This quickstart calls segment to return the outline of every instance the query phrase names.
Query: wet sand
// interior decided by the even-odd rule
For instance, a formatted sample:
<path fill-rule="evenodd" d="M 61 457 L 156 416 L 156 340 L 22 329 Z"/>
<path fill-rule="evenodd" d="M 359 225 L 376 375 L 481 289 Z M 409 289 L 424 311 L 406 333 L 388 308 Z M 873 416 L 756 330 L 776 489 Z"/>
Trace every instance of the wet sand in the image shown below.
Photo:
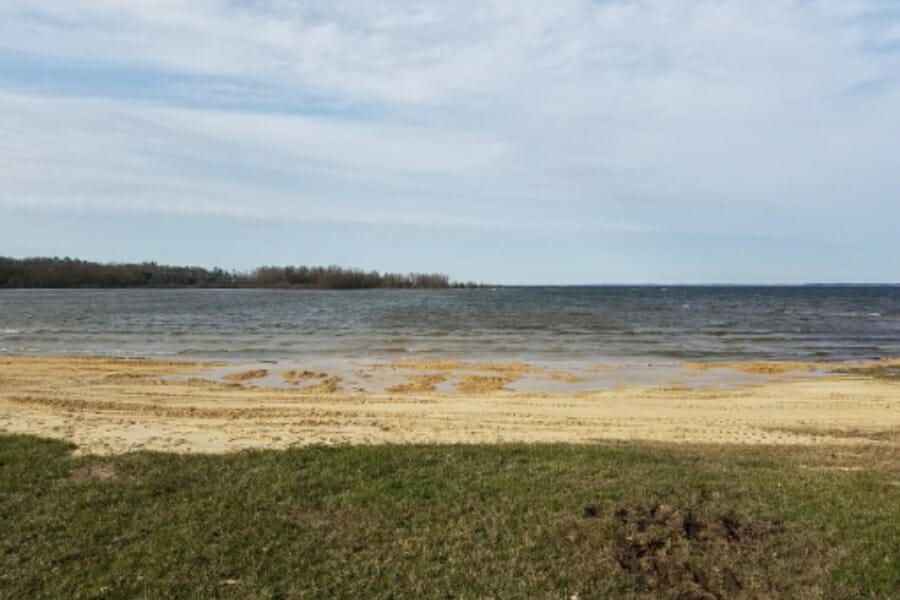
<path fill-rule="evenodd" d="M 78 445 L 81 453 L 108 454 L 143 449 L 183 452 L 227 452 L 253 448 L 278 448 L 314 444 L 554 442 L 587 443 L 611 440 L 635 440 L 659 442 L 812 445 L 874 444 L 900 448 L 900 380 L 872 378 L 868 372 L 875 367 L 900 367 L 900 359 L 864 363 L 695 363 L 677 367 L 646 367 L 642 376 L 633 365 L 549 366 L 518 362 L 427 361 L 285 364 L 163 361 L 73 357 L 0 356 L 0 431 L 32 434 L 69 440 Z"/>

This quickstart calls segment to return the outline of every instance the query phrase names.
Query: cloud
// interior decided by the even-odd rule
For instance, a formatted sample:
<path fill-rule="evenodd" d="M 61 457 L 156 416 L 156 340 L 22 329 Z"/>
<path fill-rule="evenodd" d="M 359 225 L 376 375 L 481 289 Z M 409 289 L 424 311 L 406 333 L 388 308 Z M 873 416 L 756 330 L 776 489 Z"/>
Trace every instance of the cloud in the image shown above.
<path fill-rule="evenodd" d="M 772 2 L 681 0 L 534 3 L 508 2 L 381 3 L 361 1 L 340 4 L 187 0 L 117 2 L 112 0 L 8 0 L 1 9 L 3 47 L 57 61 L 241 78 L 315 90 L 339 101 L 426 104 L 466 102 L 476 107 L 517 96 L 520 103 L 551 98 L 555 91 L 537 82 L 573 87 L 608 109 L 633 110 L 635 99 L 646 109 L 666 108 L 673 76 L 683 83 L 728 86 L 735 92 L 780 91 L 779 96 L 839 90 L 897 65 L 896 59 L 860 57 L 860 44 L 880 34 L 862 20 L 872 3 L 857 1 L 839 3 L 778 0 Z M 900 17 L 882 17 L 881 36 L 895 30 Z M 635 93 L 657 88 L 661 95 Z M 537 96 L 519 95 L 524 86 Z"/>
<path fill-rule="evenodd" d="M 384 3 L 361 0 L 342 3 L 216 0 L 5 0 L 0 11 L 0 206 L 67 206 L 356 222 L 446 226 L 490 231 L 535 230 L 565 232 L 720 232 L 738 236 L 787 235 L 797 230 L 810 239 L 872 234 L 871 214 L 899 217 L 900 163 L 896 149 L 900 116 L 900 12 L 874 0 L 821 1 L 604 0 Z"/>
<path fill-rule="evenodd" d="M 395 205 L 414 192 L 417 179 L 431 179 L 489 167 L 502 153 L 502 146 L 480 136 L 448 131 L 438 143 L 425 141 L 414 131 L 397 127 L 360 125 L 318 117 L 263 115 L 165 107 L 137 102 L 53 98 L 0 94 L 0 126 L 6 134 L 0 146 L 0 174 L 5 184 L 0 192 L 0 203 L 88 204 L 113 208 L 151 208 L 245 215 L 338 218 L 351 212 L 360 219 L 369 200 L 381 198 Z M 393 217 L 415 223 L 415 212 Z"/>

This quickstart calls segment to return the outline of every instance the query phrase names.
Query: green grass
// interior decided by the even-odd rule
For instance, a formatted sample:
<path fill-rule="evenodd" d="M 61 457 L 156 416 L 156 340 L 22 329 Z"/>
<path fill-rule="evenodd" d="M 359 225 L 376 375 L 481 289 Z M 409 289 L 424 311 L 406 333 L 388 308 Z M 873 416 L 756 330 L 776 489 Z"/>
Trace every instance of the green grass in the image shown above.
<path fill-rule="evenodd" d="M 142 452 L 109 458 L 72 456 L 70 444 L 25 436 L 0 436 L 0 598 L 141 598 L 502 598 L 759 597 L 895 598 L 900 596 L 900 489 L 895 458 L 888 449 L 856 456 L 809 450 L 556 445 L 323 447 L 217 456 L 186 456 Z M 834 469 L 847 461 L 868 466 L 861 470 Z M 701 534 L 686 533 L 697 522 Z"/>

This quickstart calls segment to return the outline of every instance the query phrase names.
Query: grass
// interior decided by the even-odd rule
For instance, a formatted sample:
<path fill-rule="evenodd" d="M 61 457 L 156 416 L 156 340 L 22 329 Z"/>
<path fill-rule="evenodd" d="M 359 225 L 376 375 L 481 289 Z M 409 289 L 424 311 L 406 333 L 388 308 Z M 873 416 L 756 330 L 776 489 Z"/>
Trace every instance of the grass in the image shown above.
<path fill-rule="evenodd" d="M 830 451 L 768 448 L 534 445 L 323 447 L 214 456 L 188 456 L 142 452 L 113 457 L 72 457 L 69 444 L 26 436 L 0 436 L 0 597 L 131 598 L 185 597 L 190 598 L 668 598 L 761 597 L 896 598 L 900 589 L 900 490 L 896 457 L 889 448 Z"/>

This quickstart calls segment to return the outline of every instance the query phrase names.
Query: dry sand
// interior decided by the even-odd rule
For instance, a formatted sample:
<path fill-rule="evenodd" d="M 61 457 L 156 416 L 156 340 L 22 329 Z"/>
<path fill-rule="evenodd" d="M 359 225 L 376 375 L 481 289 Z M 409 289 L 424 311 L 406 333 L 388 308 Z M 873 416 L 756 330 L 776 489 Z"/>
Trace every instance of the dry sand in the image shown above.
<path fill-rule="evenodd" d="M 762 379 L 729 387 L 705 385 L 630 385 L 594 390 L 558 388 L 568 382 L 582 386 L 587 372 L 607 374 L 618 367 L 594 365 L 580 373 L 521 363 L 480 363 L 457 361 L 425 361 L 367 365 L 340 372 L 323 372 L 320 368 L 270 374 L 256 365 L 95 358 L 0 356 L 0 430 L 67 439 L 79 445 L 79 452 L 105 454 L 144 449 L 184 452 L 225 452 L 251 448 L 281 448 L 306 444 L 387 443 L 563 442 L 587 443 L 605 440 L 638 440 L 693 443 L 844 445 L 877 444 L 900 448 L 900 381 L 870 379 L 861 372 L 818 374 L 806 363 L 720 363 L 687 365 L 685 372 L 714 368 L 757 374 Z M 509 386 L 525 376 L 547 383 L 551 391 L 514 391 Z M 382 382 L 380 389 L 362 389 L 359 382 Z M 393 386 L 382 383 L 394 376 Z"/>

